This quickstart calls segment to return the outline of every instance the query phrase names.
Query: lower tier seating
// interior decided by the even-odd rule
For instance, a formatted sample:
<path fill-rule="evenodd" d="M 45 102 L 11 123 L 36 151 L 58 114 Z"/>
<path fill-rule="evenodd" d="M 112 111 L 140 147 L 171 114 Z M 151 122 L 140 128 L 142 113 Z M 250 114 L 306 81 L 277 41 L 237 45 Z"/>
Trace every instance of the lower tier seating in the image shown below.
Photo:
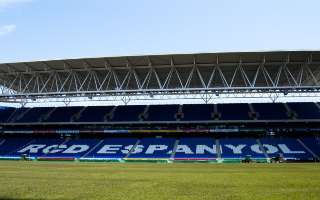
<path fill-rule="evenodd" d="M 0 157 L 20 157 L 23 155 L 34 157 L 75 158 L 121 159 L 124 158 L 140 159 L 159 158 L 182 160 L 190 160 L 194 159 L 205 160 L 222 158 L 223 159 L 242 159 L 248 157 L 255 159 L 268 158 L 275 157 L 279 155 L 288 160 L 306 160 L 319 159 L 320 155 L 320 143 L 318 139 L 314 137 L 296 138 L 262 138 L 258 139 L 254 138 L 219 138 L 219 139 L 208 137 L 194 137 L 168 138 L 115 138 L 93 139 L 54 139 L 44 138 L 0 138 Z"/>

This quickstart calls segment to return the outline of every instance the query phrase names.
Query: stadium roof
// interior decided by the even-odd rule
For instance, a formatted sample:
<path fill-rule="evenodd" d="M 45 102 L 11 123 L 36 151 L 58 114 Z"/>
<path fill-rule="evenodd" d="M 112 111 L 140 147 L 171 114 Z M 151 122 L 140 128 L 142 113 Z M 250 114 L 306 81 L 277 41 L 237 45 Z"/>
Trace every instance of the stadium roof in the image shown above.
<path fill-rule="evenodd" d="M 186 54 L 129 56 L 73 59 L 26 62 L 0 64 L 0 83 L 1 91 L 0 95 L 2 99 L 63 97 L 106 95 L 139 95 L 144 94 L 151 95 L 155 94 L 208 93 L 218 94 L 222 93 L 271 92 L 317 92 L 320 88 L 320 51 L 278 51 L 276 52 L 250 52 L 216 53 Z"/>

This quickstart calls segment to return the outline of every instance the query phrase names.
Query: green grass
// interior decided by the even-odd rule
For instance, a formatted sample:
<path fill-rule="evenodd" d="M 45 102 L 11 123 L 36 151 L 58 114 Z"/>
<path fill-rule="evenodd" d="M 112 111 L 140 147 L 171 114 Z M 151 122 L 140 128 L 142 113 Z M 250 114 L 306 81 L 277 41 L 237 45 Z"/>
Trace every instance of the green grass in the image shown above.
<path fill-rule="evenodd" d="M 37 199 L 84 199 L 88 200 L 101 199 L 128 199 L 132 200 L 139 199 L 153 200 L 172 199 L 190 199 L 194 200 L 201 199 L 230 199 L 234 200 L 241 199 L 246 200 L 255 199 L 288 199 L 292 200 L 297 199 L 320 199 L 320 164 L 185 164 L 179 164 L 109 163 L 92 163 L 24 161 L 0 161 L 0 199 L 22 199 L 26 200 Z"/>

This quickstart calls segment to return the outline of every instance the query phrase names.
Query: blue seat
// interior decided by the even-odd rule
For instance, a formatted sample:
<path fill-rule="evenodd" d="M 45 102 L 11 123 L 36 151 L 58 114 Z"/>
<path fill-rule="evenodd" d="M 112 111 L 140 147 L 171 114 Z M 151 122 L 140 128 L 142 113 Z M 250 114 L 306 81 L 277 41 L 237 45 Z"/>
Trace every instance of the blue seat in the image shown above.
<path fill-rule="evenodd" d="M 250 110 L 248 104 L 217 104 L 218 111 L 220 114 L 220 120 L 250 120 L 249 114 Z"/>
<path fill-rule="evenodd" d="M 82 112 L 80 118 L 76 121 L 83 122 L 101 122 L 105 121 L 105 116 L 109 113 L 110 113 L 114 106 L 92 106 L 88 107 Z"/>
<path fill-rule="evenodd" d="M 301 141 L 315 154 L 319 157 L 320 157 L 320 138 L 318 137 L 305 137 L 301 138 Z"/>
<path fill-rule="evenodd" d="M 25 145 L 32 141 L 32 139 L 26 138 L 7 138 L 9 139 L 4 139 L 4 143 L 2 140 L 2 144 L 0 146 L 0 156 L 15 156 L 17 151 Z"/>
<path fill-rule="evenodd" d="M 170 158 L 172 151 L 174 144 L 176 140 L 177 139 L 169 138 L 142 138 L 140 142 L 136 149 L 136 151 L 134 151 L 130 154 L 129 158 Z"/>
<path fill-rule="evenodd" d="M 297 114 L 297 119 L 320 119 L 320 111 L 318 107 L 317 107 L 315 103 L 287 103 L 287 104 L 291 109 L 293 111 Z"/>
<path fill-rule="evenodd" d="M 189 138 L 185 137 L 187 138 L 181 138 L 178 145 L 176 151 L 175 156 L 174 158 L 178 160 L 181 159 L 196 159 L 194 160 L 201 159 L 216 159 L 217 155 L 215 141 L 213 138 Z"/>
<path fill-rule="evenodd" d="M 255 108 L 254 109 L 258 114 L 258 120 L 288 120 L 289 118 L 287 114 L 287 110 L 286 109 L 282 103 L 255 103 L 251 105 Z"/>
<path fill-rule="evenodd" d="M 80 158 L 89 152 L 100 140 L 96 139 L 74 139 L 64 142 L 63 140 L 61 144 L 60 142 L 60 145 L 66 145 L 64 146 L 60 146 L 62 147 L 61 149 L 63 150 L 56 152 L 58 153 L 51 153 L 46 155 L 46 156 L 53 157 L 65 157 Z M 59 144 L 60 141 L 56 143 Z M 69 147 L 69 151 L 68 149 Z"/>
<path fill-rule="evenodd" d="M 178 111 L 179 105 L 152 105 L 149 107 L 148 114 L 148 119 L 147 117 L 146 121 L 176 121 L 175 115 Z"/>
<path fill-rule="evenodd" d="M 40 107 L 38 108 L 31 108 L 21 119 L 17 119 L 16 122 L 38 122 L 40 121 L 42 116 L 47 115 L 45 114 L 49 113 L 52 108 L 48 107 Z"/>
<path fill-rule="evenodd" d="M 142 114 L 145 109 L 146 106 L 142 105 L 135 105 L 133 106 L 118 106 L 113 114 L 113 118 L 109 121 L 139 121 L 139 115 Z"/>
<path fill-rule="evenodd" d="M 0 107 L 0 122 L 5 123 L 3 122 L 7 122 L 9 118 L 13 113 L 16 109 L 17 108 L 7 107 Z"/>
<path fill-rule="evenodd" d="M 224 158 L 239 159 L 243 159 L 247 156 L 249 156 L 253 159 L 255 159 L 266 158 L 262 150 L 256 140 L 251 138 L 227 138 L 225 139 L 220 139 L 221 153 L 221 157 Z"/>
<path fill-rule="evenodd" d="M 44 152 L 44 149 L 49 146 L 52 145 L 60 145 L 66 140 L 62 139 L 53 139 L 50 138 L 46 139 L 35 139 L 28 143 L 24 143 L 24 145 L 23 145 L 13 153 L 15 156 L 25 154 L 29 156 L 40 157 L 53 157 L 53 153 L 48 153 Z"/>
<path fill-rule="evenodd" d="M 136 144 L 137 140 L 136 138 L 110 138 L 102 141 L 99 145 L 95 147 L 95 149 L 85 156 L 83 157 L 86 158 L 96 158 L 113 159 L 117 159 L 124 158 L 135 144 Z"/>
<path fill-rule="evenodd" d="M 167 159 L 171 157 L 174 147 L 176 139 L 172 138 L 145 138 L 141 139 L 139 144 L 133 149 L 138 140 L 137 138 L 117 138 L 95 139 L 73 139 L 69 140 L 53 138 L 39 138 L 35 139 L 34 138 L 8 138 L 0 139 L 0 156 L 13 157 L 19 157 L 24 154 L 29 156 L 40 157 L 78 158 L 95 159 L 120 159 L 125 157 L 130 152 L 129 158 L 163 158 Z M 174 159 L 179 160 L 193 160 L 216 159 L 218 150 L 220 148 L 221 152 L 221 157 L 225 159 L 240 159 L 250 155 L 254 159 L 265 158 L 264 154 L 256 140 L 252 138 L 227 138 L 219 139 L 220 147 L 217 148 L 215 139 L 207 137 L 198 137 L 190 138 L 185 137 L 180 139 L 176 149 Z M 272 138 L 269 137 L 260 139 L 262 145 L 269 157 L 275 157 L 282 154 L 285 159 L 298 160 L 313 160 L 314 158 L 309 150 L 318 155 L 320 154 L 320 140 L 313 137 L 305 137 L 301 138 L 303 145 L 295 138 L 280 138 L 276 137 Z"/>
<path fill-rule="evenodd" d="M 83 107 L 76 106 L 74 107 L 57 107 L 51 114 L 47 120 L 44 121 L 48 122 L 70 122 L 73 115 L 74 115 L 79 112 Z"/>
<path fill-rule="evenodd" d="M 181 119 L 184 121 L 201 121 L 201 120 L 205 121 L 212 120 L 212 114 L 214 110 L 214 108 L 213 104 L 187 104 L 183 105 L 183 111 L 184 117 Z"/>
<path fill-rule="evenodd" d="M 313 156 L 295 139 L 291 138 L 265 138 L 261 139 L 261 142 L 266 149 L 269 156 L 270 157 L 275 157 L 279 155 L 280 154 L 282 154 L 285 159 L 294 160 L 312 160 Z"/>

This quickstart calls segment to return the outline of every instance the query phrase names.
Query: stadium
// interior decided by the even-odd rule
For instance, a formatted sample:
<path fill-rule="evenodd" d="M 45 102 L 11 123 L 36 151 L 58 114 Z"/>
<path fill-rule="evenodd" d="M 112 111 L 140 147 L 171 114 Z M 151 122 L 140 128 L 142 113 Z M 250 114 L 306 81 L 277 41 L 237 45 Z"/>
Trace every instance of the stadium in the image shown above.
<path fill-rule="evenodd" d="M 6 105 L 0 108 L 0 152 L 1 166 L 14 165 L 34 177 L 40 175 L 28 169 L 38 170 L 67 168 L 82 171 L 105 166 L 111 170 L 143 167 L 147 170 L 159 168 L 167 174 L 184 172 L 188 166 L 199 170 L 200 180 L 205 170 L 232 172 L 233 167 L 244 171 L 248 169 L 267 172 L 273 168 L 283 168 L 283 177 L 290 165 L 295 168 L 306 167 L 303 171 L 312 170 L 312 176 L 318 176 L 320 153 L 320 103 L 313 100 L 319 97 L 320 83 L 320 51 L 277 51 L 273 52 L 249 52 L 153 55 L 89 58 L 10 63 L 0 64 L 1 100 Z M 307 199 L 317 199 L 314 190 Z M 162 176 L 153 177 L 159 172 L 148 173 L 155 180 Z M 212 196 L 200 196 L 196 198 L 212 199 Z M 308 179 L 316 189 L 318 183 Z M 222 163 L 253 163 L 251 164 L 231 164 L 225 165 Z M 188 175 L 192 180 L 198 175 Z M 266 164 L 268 163 L 291 163 L 289 164 Z M 303 197 L 296 193 L 296 199 Z M 16 176 L 26 176 L 22 172 Z M 277 179 L 279 175 L 269 176 Z M 294 172 L 288 175 L 294 178 Z M 162 184 L 171 183 L 163 180 Z M 54 176 L 47 180 L 55 180 Z M 140 182 L 134 178 L 135 184 Z M 11 188 L 18 182 L 12 183 Z M 129 195 L 128 199 L 135 199 Z M 217 178 L 220 183 L 224 181 Z M 45 198 L 40 195 L 39 199 Z M 69 176 L 71 172 L 64 175 Z"/>

